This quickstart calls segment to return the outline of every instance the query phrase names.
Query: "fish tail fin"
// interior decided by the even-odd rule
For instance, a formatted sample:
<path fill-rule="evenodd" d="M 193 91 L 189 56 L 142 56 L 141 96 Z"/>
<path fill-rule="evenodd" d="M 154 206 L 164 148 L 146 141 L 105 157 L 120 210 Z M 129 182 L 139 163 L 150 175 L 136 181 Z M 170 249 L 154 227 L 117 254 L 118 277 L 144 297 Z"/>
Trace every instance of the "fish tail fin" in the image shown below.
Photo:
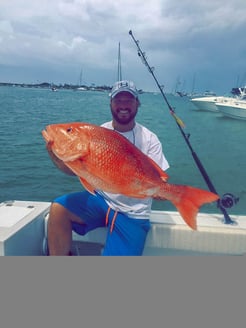
<path fill-rule="evenodd" d="M 177 186 L 176 184 L 175 189 L 179 189 L 178 196 L 171 199 L 170 200 L 178 210 L 180 214 L 188 226 L 192 228 L 193 230 L 197 230 L 197 223 L 196 219 L 199 209 L 203 204 L 213 202 L 219 199 L 218 195 L 209 191 L 196 188 L 189 186 Z"/>

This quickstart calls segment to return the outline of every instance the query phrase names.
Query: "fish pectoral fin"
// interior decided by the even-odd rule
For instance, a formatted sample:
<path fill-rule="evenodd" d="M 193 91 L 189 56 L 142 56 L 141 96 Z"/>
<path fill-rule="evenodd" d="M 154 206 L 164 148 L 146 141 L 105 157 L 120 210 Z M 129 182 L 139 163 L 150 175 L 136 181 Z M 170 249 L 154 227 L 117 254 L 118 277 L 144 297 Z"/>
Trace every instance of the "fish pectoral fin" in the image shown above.
<path fill-rule="evenodd" d="M 80 177 L 79 178 L 79 179 L 81 183 L 87 191 L 94 195 L 95 195 L 95 191 L 93 187 L 84 179 Z"/>
<path fill-rule="evenodd" d="M 155 168 L 156 168 L 160 175 L 161 180 L 165 182 L 167 181 L 169 177 L 159 166 L 155 161 L 150 158 L 149 159 L 150 161 Z"/>

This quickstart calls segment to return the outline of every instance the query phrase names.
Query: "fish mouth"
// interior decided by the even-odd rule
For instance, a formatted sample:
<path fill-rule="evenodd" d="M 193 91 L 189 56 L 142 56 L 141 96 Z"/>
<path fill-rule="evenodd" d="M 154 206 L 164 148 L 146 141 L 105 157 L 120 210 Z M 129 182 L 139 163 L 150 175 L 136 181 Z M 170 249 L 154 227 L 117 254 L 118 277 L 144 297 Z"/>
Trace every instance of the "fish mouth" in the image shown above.
<path fill-rule="evenodd" d="M 53 142 L 53 141 L 49 134 L 48 134 L 47 130 L 42 130 L 42 135 L 44 139 L 47 143 Z"/>
<path fill-rule="evenodd" d="M 46 128 L 42 130 L 42 135 L 44 139 L 47 143 L 52 143 L 54 142 L 53 133 L 52 129 L 50 125 L 49 125 L 45 127 Z"/>

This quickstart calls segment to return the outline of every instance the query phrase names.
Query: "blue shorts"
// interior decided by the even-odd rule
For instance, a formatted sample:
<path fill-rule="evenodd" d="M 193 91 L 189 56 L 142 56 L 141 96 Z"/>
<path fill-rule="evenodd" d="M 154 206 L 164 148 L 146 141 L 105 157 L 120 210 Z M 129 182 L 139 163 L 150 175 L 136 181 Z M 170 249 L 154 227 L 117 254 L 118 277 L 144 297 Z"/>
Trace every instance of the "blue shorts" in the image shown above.
<path fill-rule="evenodd" d="M 131 218 L 120 212 L 116 212 L 112 209 L 108 209 L 110 208 L 103 198 L 99 194 L 93 195 L 86 191 L 85 191 L 64 195 L 55 199 L 54 202 L 58 203 L 79 217 L 80 217 L 84 224 L 72 223 L 72 230 L 79 234 L 84 235 L 91 230 L 108 225 L 108 231 L 106 240 L 102 255 L 107 256 L 123 256 L 130 255 L 134 256 L 141 255 L 143 251 L 147 234 L 150 228 L 150 223 L 148 219 L 137 219 Z M 108 217 L 108 223 L 106 223 L 106 217 Z"/>

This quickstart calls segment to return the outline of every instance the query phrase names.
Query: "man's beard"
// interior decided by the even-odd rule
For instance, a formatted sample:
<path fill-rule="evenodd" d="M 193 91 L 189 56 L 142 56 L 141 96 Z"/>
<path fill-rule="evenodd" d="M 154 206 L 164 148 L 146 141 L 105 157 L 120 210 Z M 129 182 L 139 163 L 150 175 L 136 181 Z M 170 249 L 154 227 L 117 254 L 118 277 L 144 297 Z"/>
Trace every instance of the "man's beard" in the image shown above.
<path fill-rule="evenodd" d="M 130 114 L 125 117 L 119 117 L 117 112 L 116 112 L 112 110 L 111 111 L 112 115 L 115 121 L 120 124 L 126 124 L 126 125 L 131 122 L 135 118 L 137 114 L 137 110 L 134 112 L 130 112 Z"/>

